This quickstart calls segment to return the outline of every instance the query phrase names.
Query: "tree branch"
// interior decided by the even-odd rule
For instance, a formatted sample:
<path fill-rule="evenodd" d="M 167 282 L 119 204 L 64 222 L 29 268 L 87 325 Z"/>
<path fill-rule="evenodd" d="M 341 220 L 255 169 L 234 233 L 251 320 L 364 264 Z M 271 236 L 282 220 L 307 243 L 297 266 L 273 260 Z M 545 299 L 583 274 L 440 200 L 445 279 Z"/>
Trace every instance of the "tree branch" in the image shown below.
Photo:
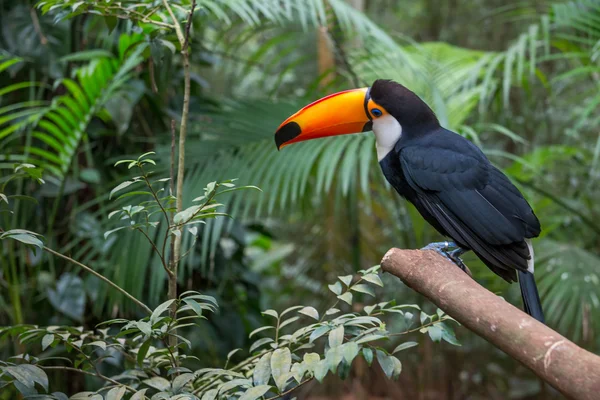
<path fill-rule="evenodd" d="M 537 375 L 569 398 L 581 400 L 597 399 L 600 391 L 600 357 L 581 348 L 548 327 L 534 319 L 504 300 L 485 289 L 449 261 L 432 251 L 390 249 L 381 262 L 383 270 L 400 278 L 405 284 L 426 297 L 452 317 L 465 326 L 529 368 Z"/>

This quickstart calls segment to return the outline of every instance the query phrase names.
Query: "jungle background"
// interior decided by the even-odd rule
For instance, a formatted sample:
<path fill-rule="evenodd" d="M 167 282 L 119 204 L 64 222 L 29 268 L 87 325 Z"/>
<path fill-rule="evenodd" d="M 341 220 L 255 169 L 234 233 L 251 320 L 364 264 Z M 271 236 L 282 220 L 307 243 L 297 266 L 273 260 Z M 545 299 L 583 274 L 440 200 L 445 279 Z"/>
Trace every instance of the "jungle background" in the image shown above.
<path fill-rule="evenodd" d="M 184 245 L 193 249 L 178 268 L 179 291 L 194 289 L 214 296 L 220 303 L 219 316 L 210 318 L 192 338 L 194 355 L 207 365 L 222 365 L 231 349 L 249 346 L 248 334 L 263 323 L 262 309 L 280 309 L 299 303 L 317 307 L 327 302 L 327 282 L 377 264 L 389 247 L 418 248 L 441 238 L 385 183 L 376 161 L 373 135 L 366 133 L 304 143 L 277 151 L 272 137 L 279 123 L 305 104 L 333 91 L 369 85 L 377 78 L 394 79 L 416 92 L 432 106 L 443 124 L 473 140 L 524 192 L 542 223 L 543 233 L 535 242 L 537 279 L 548 325 L 591 352 L 600 353 L 600 221 L 599 187 L 600 169 L 600 1 L 401 0 L 311 0 L 305 1 L 199 0 L 190 33 L 191 90 L 184 203 L 192 200 L 210 181 L 237 178 L 240 185 L 255 185 L 263 190 L 230 197 L 226 211 L 234 217 L 212 219 L 199 229 L 197 241 L 184 236 Z M 43 236 L 46 245 L 93 268 L 153 308 L 165 300 L 167 281 L 159 260 L 143 237 L 126 230 L 104 237 L 119 225 L 106 216 L 129 200 L 109 198 L 110 190 L 132 174 L 125 168 L 114 168 L 115 161 L 155 150 L 159 171 L 168 171 L 171 148 L 171 121 L 180 119 L 184 72 L 174 33 L 144 29 L 126 19 L 86 12 L 89 1 L 69 2 L 69 8 L 39 9 L 34 1 L 0 1 L 0 178 L 3 185 L 21 162 L 35 165 L 26 174 L 44 181 L 14 179 L 0 193 L 0 229 L 27 229 Z M 415 335 L 420 346 L 402 354 L 403 371 L 398 381 L 388 380 L 378 367 L 356 362 L 347 380 L 332 377 L 303 387 L 298 399 L 544 399 L 561 397 L 515 361 L 463 328 L 456 328 L 460 348 Z M 0 244 L 0 325 L 77 325 L 92 327 L 107 319 L 135 315 L 140 311 L 107 285 L 64 260 L 5 239 Z M 519 290 L 496 277 L 471 254 L 464 258 L 479 283 L 520 306 Z M 418 305 L 433 312 L 434 308 L 396 279 L 388 278 L 376 295 Z M 98 384 L 85 375 L 66 376 L 55 373 L 53 386 L 68 393 Z M 5 336 L 0 343 L 0 360 L 22 351 L 19 342 Z M 74 111 L 59 121 L 47 112 L 63 105 Z M 106 1 L 107 7 L 121 7 L 121 2 Z"/>

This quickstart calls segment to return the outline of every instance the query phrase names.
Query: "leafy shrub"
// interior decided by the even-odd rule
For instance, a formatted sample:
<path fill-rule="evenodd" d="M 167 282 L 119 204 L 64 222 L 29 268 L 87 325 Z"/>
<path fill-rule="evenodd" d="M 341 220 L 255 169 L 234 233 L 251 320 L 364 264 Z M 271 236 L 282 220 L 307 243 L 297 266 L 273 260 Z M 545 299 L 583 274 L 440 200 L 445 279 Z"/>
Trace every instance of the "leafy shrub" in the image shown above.
<path fill-rule="evenodd" d="M 27 398 L 66 399 L 67 394 L 51 391 L 46 370 L 61 370 L 67 375 L 75 372 L 95 376 L 105 383 L 98 391 L 77 393 L 70 399 L 200 399 L 204 400 L 237 398 L 245 400 L 264 398 L 273 399 L 282 397 L 314 379 L 320 382 L 330 373 L 347 378 L 354 358 L 362 357 L 370 366 L 375 358 L 387 377 L 394 379 L 401 373 L 402 364 L 394 354 L 417 345 L 415 341 L 403 341 L 390 353 L 379 343 L 414 332 L 427 333 L 434 342 L 442 340 L 458 345 L 449 321 L 453 319 L 440 310 L 429 316 L 413 304 L 397 305 L 395 301 L 380 302 L 363 308 L 363 312 L 344 312 L 340 309 L 352 304 L 352 295 L 358 292 L 373 295 L 373 286 L 382 286 L 378 265 L 368 270 L 359 271 L 358 277 L 344 276 L 328 287 L 337 298 L 333 306 L 321 312 L 314 308 L 298 305 L 279 312 L 271 309 L 262 313 L 272 322 L 253 331 L 249 336 L 256 339 L 248 350 L 246 358 L 230 367 L 230 361 L 241 349 L 230 351 L 225 367 L 190 369 L 196 360 L 185 353 L 194 345 L 183 334 L 218 309 L 215 298 L 190 290 L 159 305 L 151 314 L 139 320 L 114 319 L 98 324 L 94 330 L 86 330 L 82 327 L 60 326 L 41 327 L 30 325 L 8 327 L 0 330 L 0 338 L 15 336 L 24 345 L 41 344 L 42 352 L 38 357 L 26 352 L 0 363 L 4 387 L 12 385 Z M 122 371 L 116 375 L 104 376 L 102 363 L 108 359 L 117 361 Z M 397 318 L 406 329 L 398 332 L 387 331 L 385 319 Z M 69 357 L 43 356 L 47 349 L 59 349 L 68 353 Z M 175 348 L 168 344 L 171 336 L 179 338 Z M 171 317 L 167 311 L 175 305 L 175 317 Z M 415 328 L 416 315 L 420 314 L 420 323 Z"/>

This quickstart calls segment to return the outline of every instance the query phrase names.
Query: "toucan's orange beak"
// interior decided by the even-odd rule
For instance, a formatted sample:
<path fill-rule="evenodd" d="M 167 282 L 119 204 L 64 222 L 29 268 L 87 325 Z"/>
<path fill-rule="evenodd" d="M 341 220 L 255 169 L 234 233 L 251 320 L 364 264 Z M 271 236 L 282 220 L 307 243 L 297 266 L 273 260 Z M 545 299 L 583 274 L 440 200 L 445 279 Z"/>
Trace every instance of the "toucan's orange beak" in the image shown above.
<path fill-rule="evenodd" d="M 278 149 L 290 144 L 302 141 L 330 136 L 362 132 L 371 130 L 371 121 L 366 106 L 369 99 L 369 87 L 344 91 L 327 96 L 308 105 L 287 119 L 280 125 L 275 134 L 275 141 Z"/>

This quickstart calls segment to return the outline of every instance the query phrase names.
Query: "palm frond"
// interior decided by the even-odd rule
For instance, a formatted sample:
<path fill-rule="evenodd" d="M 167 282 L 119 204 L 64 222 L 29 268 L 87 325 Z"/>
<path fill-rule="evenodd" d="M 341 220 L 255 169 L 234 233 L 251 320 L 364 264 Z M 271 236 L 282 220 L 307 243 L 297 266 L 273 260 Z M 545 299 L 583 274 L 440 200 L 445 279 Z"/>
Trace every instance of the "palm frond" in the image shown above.
<path fill-rule="evenodd" d="M 9 117 L 14 119 L 32 114 L 37 117 L 34 122 L 35 127 L 32 136 L 45 146 L 30 146 L 25 149 L 26 153 L 30 154 L 29 162 L 43 167 L 60 179 L 64 178 L 80 145 L 82 139 L 92 118 L 102 111 L 107 102 L 125 88 L 127 83 L 132 77 L 133 70 L 143 59 L 141 54 L 145 46 L 137 46 L 131 53 L 125 54 L 126 49 L 141 41 L 141 36 L 123 36 L 120 45 L 122 49 L 119 57 L 110 57 L 103 53 L 98 53 L 90 63 L 77 69 L 76 73 L 77 81 L 63 78 L 62 83 L 69 93 L 54 98 L 51 106 L 40 116 L 35 107 L 29 103 L 24 111 L 17 112 L 13 109 Z M 31 116 L 25 122 L 33 122 Z M 9 134 L 13 128 L 7 128 Z"/>
<path fill-rule="evenodd" d="M 557 328 L 560 332 L 576 341 L 582 340 L 589 341 L 592 334 L 600 329 L 600 321 L 594 317 L 600 313 L 600 299 L 598 295 L 600 284 L 600 276 L 597 267 L 600 263 L 600 258 L 595 254 L 576 246 L 545 239 L 536 243 L 537 267 L 541 267 L 537 275 L 541 277 L 538 281 L 540 291 L 549 325 Z"/>

